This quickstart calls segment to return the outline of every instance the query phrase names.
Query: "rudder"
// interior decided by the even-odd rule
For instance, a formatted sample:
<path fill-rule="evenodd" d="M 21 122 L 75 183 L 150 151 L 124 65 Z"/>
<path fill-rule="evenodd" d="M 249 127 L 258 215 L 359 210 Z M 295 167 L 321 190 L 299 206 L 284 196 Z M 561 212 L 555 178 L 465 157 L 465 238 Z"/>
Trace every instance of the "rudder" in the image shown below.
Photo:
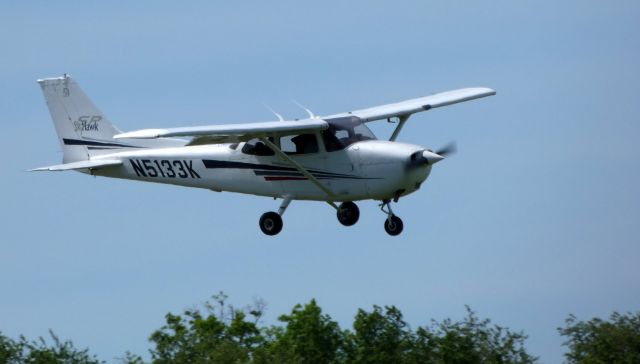
<path fill-rule="evenodd" d="M 63 162 L 67 163 L 86 160 L 92 155 L 97 154 L 104 150 L 110 150 L 114 148 L 131 147 L 117 142 L 112 137 L 117 134 L 121 133 L 92 102 L 73 79 L 66 73 L 63 77 L 42 79 L 37 81 L 41 87 L 61 145 L 63 150 Z"/>

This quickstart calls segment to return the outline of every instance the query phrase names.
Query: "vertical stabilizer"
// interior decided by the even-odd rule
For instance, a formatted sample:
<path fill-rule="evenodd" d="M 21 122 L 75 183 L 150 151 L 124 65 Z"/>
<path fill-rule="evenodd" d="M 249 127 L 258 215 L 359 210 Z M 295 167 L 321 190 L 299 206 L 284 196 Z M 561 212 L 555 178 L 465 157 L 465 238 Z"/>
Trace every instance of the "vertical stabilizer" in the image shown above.
<path fill-rule="evenodd" d="M 115 141 L 112 137 L 121 132 L 109 122 L 105 115 L 94 105 L 77 84 L 69 75 L 66 74 L 62 77 L 37 80 L 41 87 L 58 135 L 60 143 L 63 149 L 63 162 L 67 163 L 90 159 L 91 155 L 98 154 L 102 151 L 125 147 L 131 147 Z"/>

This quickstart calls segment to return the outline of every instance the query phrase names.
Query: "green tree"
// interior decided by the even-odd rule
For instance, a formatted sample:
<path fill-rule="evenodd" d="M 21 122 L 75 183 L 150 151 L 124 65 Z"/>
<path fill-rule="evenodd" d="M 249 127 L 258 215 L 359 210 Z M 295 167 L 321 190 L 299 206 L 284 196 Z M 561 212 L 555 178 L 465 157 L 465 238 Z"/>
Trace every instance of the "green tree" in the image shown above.
<path fill-rule="evenodd" d="M 332 320 L 328 315 L 324 315 L 314 299 L 304 306 L 297 304 L 289 315 L 282 315 L 278 319 L 287 325 L 283 328 L 279 327 L 273 327 L 265 331 L 269 341 L 268 345 L 256 355 L 256 362 L 261 363 L 334 363 L 341 362 L 341 350 L 343 346 L 343 335 L 337 323 Z"/>
<path fill-rule="evenodd" d="M 23 349 L 20 344 L 11 339 L 4 336 L 0 332 L 0 363 L 18 363 L 22 355 Z"/>
<path fill-rule="evenodd" d="M 88 349 L 81 350 L 76 349 L 71 341 L 62 341 L 51 331 L 49 331 L 53 344 L 48 344 L 46 340 L 41 337 L 37 340 L 29 341 L 25 338 L 21 336 L 18 341 L 12 340 L 3 336 L 0 333 L 0 363 L 15 364 L 47 364 L 54 363 L 77 364 L 96 364 L 103 363 L 88 353 Z"/>
<path fill-rule="evenodd" d="M 227 296 L 220 292 L 202 307 L 184 310 L 182 314 L 167 313 L 164 326 L 150 334 L 150 340 L 154 346 L 150 351 L 152 364 L 249 363 L 261 364 L 272 363 L 347 363 L 454 364 L 458 363 L 507 364 L 526 364 L 536 362 L 536 358 L 528 354 L 524 347 L 525 335 L 490 323 L 489 319 L 479 319 L 473 311 L 467 307 L 467 316 L 460 323 L 448 319 L 412 330 L 404 320 L 401 311 L 394 306 L 373 306 L 372 311 L 358 310 L 354 318 L 352 330 L 342 331 L 337 323 L 325 314 L 314 299 L 304 305 L 295 305 L 290 313 L 279 317 L 281 325 L 259 326 L 265 305 L 261 300 L 243 309 L 237 309 L 226 303 Z M 614 314 L 610 324 L 595 319 L 587 323 L 577 322 L 573 316 L 567 321 L 567 328 L 559 330 L 570 339 L 567 344 L 572 350 L 571 363 L 638 362 L 640 316 L 625 316 Z M 85 350 L 77 350 L 70 341 L 61 341 L 51 332 L 52 344 L 41 338 L 31 342 L 21 336 L 17 341 L 0 335 L 0 364 L 43 364 L 53 363 L 76 364 L 97 364 L 101 362 Z M 145 364 L 140 356 L 128 352 L 118 361 L 123 364 Z"/>
<path fill-rule="evenodd" d="M 594 318 L 586 322 L 577 320 L 576 316 L 570 315 L 565 321 L 565 327 L 558 329 L 560 334 L 568 339 L 563 345 L 568 346 L 569 352 L 565 353 L 568 363 L 584 364 L 599 363 L 640 363 L 640 312 L 636 313 L 621 314 L 614 312 L 607 321 L 598 318 Z"/>
<path fill-rule="evenodd" d="M 185 310 L 182 316 L 169 313 L 165 316 L 166 324 L 151 335 L 150 340 L 155 344 L 155 348 L 151 350 L 152 362 L 157 364 L 174 363 L 246 363 L 251 361 L 252 351 L 264 341 L 256 322 L 247 321 L 247 316 L 244 311 L 235 309 L 225 304 L 226 295 L 221 293 L 213 297 L 217 304 L 206 302 L 204 311 L 197 309 L 191 309 Z M 262 312 L 252 309 L 250 314 L 258 318 Z"/>
<path fill-rule="evenodd" d="M 407 362 L 424 363 L 445 363 L 449 364 L 464 363 L 527 364 L 536 362 L 537 358 L 527 353 L 523 343 L 527 338 L 522 332 L 513 332 L 506 328 L 497 325 L 491 326 L 489 318 L 482 320 L 467 306 L 467 315 L 463 321 L 456 323 L 447 318 L 441 322 L 432 321 L 431 325 L 422 327 L 417 330 L 414 336 L 413 348 L 407 358 Z"/>
<path fill-rule="evenodd" d="M 141 357 L 128 351 L 123 355 L 123 357 L 118 358 L 118 362 L 121 364 L 143 364 L 145 363 Z"/>
<path fill-rule="evenodd" d="M 361 309 L 359 309 L 355 317 L 353 325 L 354 333 L 347 333 L 348 362 L 353 363 L 401 363 L 406 361 L 407 350 L 411 349 L 411 333 L 407 328 L 407 324 L 403 321 L 401 311 L 394 306 L 385 306 L 384 312 L 379 306 L 374 306 L 372 312 L 367 312 Z"/>

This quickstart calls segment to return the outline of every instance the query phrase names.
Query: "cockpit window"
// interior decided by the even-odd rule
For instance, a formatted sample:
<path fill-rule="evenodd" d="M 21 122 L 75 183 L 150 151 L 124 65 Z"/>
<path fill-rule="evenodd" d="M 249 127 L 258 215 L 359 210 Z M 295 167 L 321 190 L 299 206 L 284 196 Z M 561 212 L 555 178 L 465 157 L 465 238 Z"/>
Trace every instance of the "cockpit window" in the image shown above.
<path fill-rule="evenodd" d="M 261 141 L 257 139 L 252 139 L 245 143 L 242 149 L 242 153 L 251 155 L 264 156 L 270 156 L 275 155 L 273 151 Z"/>
<path fill-rule="evenodd" d="M 329 152 L 341 150 L 358 141 L 373 140 L 377 138 L 359 117 L 352 116 L 324 120 L 329 123 L 329 128 L 323 131 L 322 135 L 326 150 Z"/>
<path fill-rule="evenodd" d="M 302 154 L 317 153 L 319 149 L 318 148 L 318 143 L 315 134 L 302 134 L 294 136 L 285 136 L 280 139 L 280 147 L 283 152 L 287 154 Z"/>

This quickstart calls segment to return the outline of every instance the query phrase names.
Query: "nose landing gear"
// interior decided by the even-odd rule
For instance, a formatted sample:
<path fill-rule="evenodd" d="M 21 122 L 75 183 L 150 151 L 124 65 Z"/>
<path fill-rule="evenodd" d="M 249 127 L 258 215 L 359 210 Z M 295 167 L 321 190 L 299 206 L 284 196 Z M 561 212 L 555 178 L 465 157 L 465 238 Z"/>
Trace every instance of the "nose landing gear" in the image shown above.
<path fill-rule="evenodd" d="M 383 200 L 380 206 L 381 210 L 386 214 L 387 214 L 387 218 L 384 223 L 384 228 L 387 233 L 392 236 L 397 236 L 402 232 L 403 228 L 403 223 L 401 219 L 394 214 L 390 206 L 391 200 Z"/>

